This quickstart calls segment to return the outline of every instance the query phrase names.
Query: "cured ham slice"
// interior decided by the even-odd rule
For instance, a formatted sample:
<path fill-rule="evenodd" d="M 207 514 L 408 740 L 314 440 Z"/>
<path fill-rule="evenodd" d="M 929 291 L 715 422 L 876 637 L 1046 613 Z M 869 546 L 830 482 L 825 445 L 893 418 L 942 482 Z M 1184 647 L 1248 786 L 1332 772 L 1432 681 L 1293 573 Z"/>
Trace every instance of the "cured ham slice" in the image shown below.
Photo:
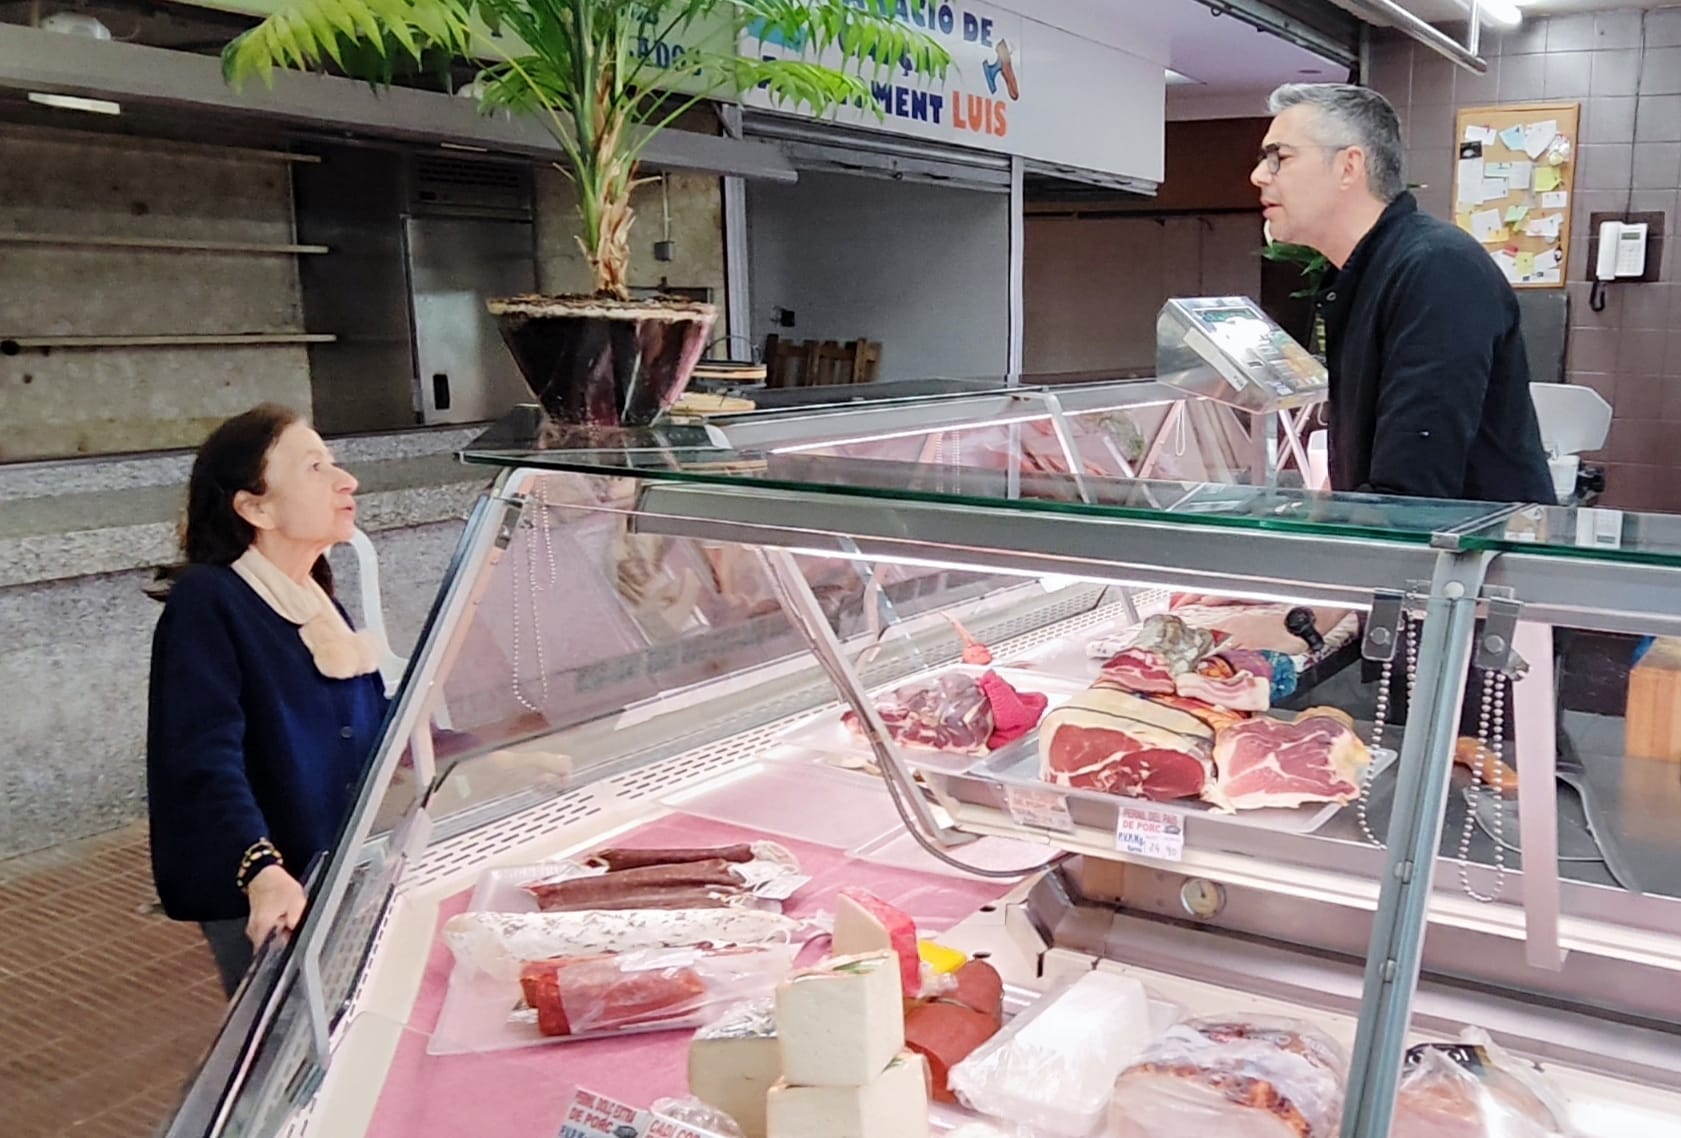
<path fill-rule="evenodd" d="M 1232 710 L 1247 711 L 1266 711 L 1271 705 L 1271 678 L 1256 675 L 1247 671 L 1241 671 L 1228 678 L 1218 678 L 1195 673 L 1184 674 L 1175 678 L 1176 691 L 1178 695 L 1199 700 Z"/>
<path fill-rule="evenodd" d="M 1100 687 L 1089 689 L 1047 716 L 1039 734 L 1042 779 L 1048 782 L 1084 790 L 1163 801 L 1200 795 L 1213 775 L 1209 744 L 1213 731 L 1198 718 L 1121 691 Z"/>
<path fill-rule="evenodd" d="M 1306 710 L 1292 724 L 1269 718 L 1257 718 L 1218 733 L 1213 757 L 1217 775 L 1204 792 L 1204 798 L 1223 811 L 1269 807 L 1293 807 L 1312 802 L 1348 803 L 1358 796 L 1361 771 L 1370 760 L 1370 753 L 1357 735 L 1348 716 L 1331 707 Z"/>
<path fill-rule="evenodd" d="M 1174 694 L 1176 690 L 1175 677 L 1165 660 L 1148 650 L 1132 648 L 1120 652 L 1108 659 L 1102 666 L 1097 684 L 1112 687 L 1122 691 L 1144 694 L 1153 693 Z"/>

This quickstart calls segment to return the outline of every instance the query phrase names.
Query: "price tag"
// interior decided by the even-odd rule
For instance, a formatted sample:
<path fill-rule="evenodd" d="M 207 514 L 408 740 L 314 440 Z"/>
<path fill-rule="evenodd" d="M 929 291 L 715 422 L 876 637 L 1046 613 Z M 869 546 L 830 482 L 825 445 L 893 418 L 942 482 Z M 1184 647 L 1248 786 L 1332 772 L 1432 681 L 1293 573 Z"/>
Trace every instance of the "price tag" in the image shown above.
<path fill-rule="evenodd" d="M 1184 839 L 1184 821 L 1182 816 L 1169 811 L 1130 807 L 1121 807 L 1118 815 L 1115 839 L 1115 845 L 1118 852 L 1164 861 L 1177 862 L 1182 859 Z"/>
<path fill-rule="evenodd" d="M 580 1088 L 574 1092 L 559 1132 L 559 1138 L 645 1138 L 653 1121 L 650 1112 L 636 1108 L 599 1094 Z"/>
<path fill-rule="evenodd" d="M 1065 795 L 1050 790 L 1008 785 L 1004 789 L 1006 807 L 1013 821 L 1019 825 L 1068 833 L 1075 831 Z"/>

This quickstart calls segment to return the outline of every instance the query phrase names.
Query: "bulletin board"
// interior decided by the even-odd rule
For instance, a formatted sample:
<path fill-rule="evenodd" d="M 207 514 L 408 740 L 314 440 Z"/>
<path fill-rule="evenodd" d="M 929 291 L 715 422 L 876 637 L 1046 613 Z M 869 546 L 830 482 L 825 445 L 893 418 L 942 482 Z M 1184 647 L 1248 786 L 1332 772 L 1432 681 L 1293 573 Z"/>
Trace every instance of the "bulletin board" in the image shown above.
<path fill-rule="evenodd" d="M 1515 288 L 1563 288 L 1568 264 L 1580 106 L 1579 102 L 1516 104 L 1458 110 L 1455 131 L 1454 209 L 1457 225 L 1480 240 Z"/>

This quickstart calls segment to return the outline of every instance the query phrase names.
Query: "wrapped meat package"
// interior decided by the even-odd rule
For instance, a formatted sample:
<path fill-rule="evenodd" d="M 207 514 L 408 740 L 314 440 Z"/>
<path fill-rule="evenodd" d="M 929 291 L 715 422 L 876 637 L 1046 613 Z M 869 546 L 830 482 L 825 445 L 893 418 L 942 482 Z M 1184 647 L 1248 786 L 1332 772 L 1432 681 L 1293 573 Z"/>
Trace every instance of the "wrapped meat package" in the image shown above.
<path fill-rule="evenodd" d="M 1178 1012 L 1152 1003 L 1137 980 L 1107 972 L 1094 971 L 1051 993 L 949 1071 L 949 1085 L 960 1101 L 979 1112 L 1053 1135 L 1082 1138 L 1100 1130 L 1117 1075 Z"/>
<path fill-rule="evenodd" d="M 1483 1031 L 1468 1028 L 1458 1044 L 1424 1044 L 1409 1050 L 1399 1089 L 1390 1138 L 1571 1138 L 1567 1108 L 1540 1071 L 1499 1048 Z"/>
<path fill-rule="evenodd" d="M 1198 1019 L 1172 1027 L 1119 1076 L 1111 1104 L 1111 1138 L 1334 1138 L 1338 1131 L 1345 1092 L 1347 1058 L 1337 1043 L 1312 1026 L 1294 1021 L 1258 1019 Z"/>
<path fill-rule="evenodd" d="M 793 946 L 758 946 L 708 952 L 691 948 L 559 958 L 526 962 L 520 972 L 521 990 L 542 1035 L 550 1037 L 584 1037 L 700 1026 L 730 1003 L 769 995 L 791 968 L 796 951 Z"/>

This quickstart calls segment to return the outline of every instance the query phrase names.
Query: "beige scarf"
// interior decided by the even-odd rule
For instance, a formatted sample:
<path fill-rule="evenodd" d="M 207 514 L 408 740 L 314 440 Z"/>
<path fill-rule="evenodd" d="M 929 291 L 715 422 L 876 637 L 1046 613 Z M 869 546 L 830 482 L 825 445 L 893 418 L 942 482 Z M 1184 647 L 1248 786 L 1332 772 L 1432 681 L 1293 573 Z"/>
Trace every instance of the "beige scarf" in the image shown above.
<path fill-rule="evenodd" d="M 369 630 L 353 631 L 320 584 L 312 579 L 302 585 L 288 576 L 251 545 L 232 565 L 233 570 L 281 617 L 299 626 L 299 634 L 320 673 L 328 678 L 345 679 L 375 671 L 387 648 L 380 637 Z"/>

